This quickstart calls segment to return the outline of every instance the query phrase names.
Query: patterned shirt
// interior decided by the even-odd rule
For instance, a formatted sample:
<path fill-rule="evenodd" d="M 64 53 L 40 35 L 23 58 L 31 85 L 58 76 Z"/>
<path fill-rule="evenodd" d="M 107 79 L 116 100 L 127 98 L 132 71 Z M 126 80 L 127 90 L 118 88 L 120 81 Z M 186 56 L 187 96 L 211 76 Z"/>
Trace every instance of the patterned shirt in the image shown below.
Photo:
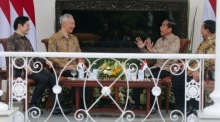
<path fill-rule="evenodd" d="M 165 53 L 170 54 L 175 53 L 179 53 L 180 47 L 180 41 L 179 37 L 178 37 L 173 34 L 170 35 L 166 37 L 162 37 L 157 40 L 156 43 L 153 48 L 155 54 L 156 53 Z M 152 68 L 160 67 L 161 68 L 167 59 L 157 59 L 157 61 Z M 170 71 L 170 67 L 173 63 L 177 63 L 177 60 L 170 60 L 170 61 L 166 63 L 164 67 L 161 69 L 165 70 Z"/>
<path fill-rule="evenodd" d="M 6 46 L 7 47 L 7 51 L 16 52 L 32 52 L 34 51 L 31 44 L 29 40 L 26 36 L 23 36 L 15 32 L 15 33 L 8 38 Z M 32 66 L 33 62 L 39 60 L 37 61 L 42 61 L 40 62 L 44 63 L 47 61 L 41 58 L 34 58 L 31 62 L 30 66 Z M 16 61 L 16 65 L 20 66 L 23 65 L 24 62 L 23 61 L 21 58 L 18 58 Z"/>
<path fill-rule="evenodd" d="M 205 39 L 202 41 L 197 49 L 196 54 L 215 54 L 215 35 L 211 36 L 210 36 L 206 39 Z M 205 63 L 204 65 L 207 69 L 207 67 L 214 66 L 215 62 L 215 60 L 213 59 L 205 59 Z M 197 67 L 197 65 L 196 61 L 192 61 L 190 64 L 190 67 L 193 68 Z M 189 70 L 188 74 L 192 73 L 190 71 Z"/>
<path fill-rule="evenodd" d="M 81 51 L 77 37 L 72 34 L 69 35 L 69 38 L 66 38 L 60 30 L 59 32 L 58 32 L 54 34 L 49 38 L 48 47 L 48 52 L 81 52 Z M 54 58 L 50 58 L 50 60 L 56 63 L 60 69 L 64 68 L 67 63 L 73 58 L 75 57 L 71 56 L 73 57 L 69 56 L 72 58 L 58 58 L 60 57 Z M 72 65 L 74 67 L 76 67 L 77 63 L 76 60 L 74 60 L 69 64 Z"/>

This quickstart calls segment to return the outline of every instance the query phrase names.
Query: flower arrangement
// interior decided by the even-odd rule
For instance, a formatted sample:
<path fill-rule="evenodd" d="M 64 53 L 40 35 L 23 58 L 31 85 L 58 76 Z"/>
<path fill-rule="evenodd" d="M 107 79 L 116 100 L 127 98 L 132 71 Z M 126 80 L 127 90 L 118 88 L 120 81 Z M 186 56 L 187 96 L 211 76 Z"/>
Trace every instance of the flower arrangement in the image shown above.
<path fill-rule="evenodd" d="M 126 88 L 120 87 L 119 90 L 119 103 L 121 106 L 125 105 L 127 97 L 127 90 Z M 131 96 L 130 96 L 132 92 L 132 89 L 129 89 L 128 92 L 129 90 L 128 97 L 128 104 L 134 104 L 134 102 Z"/>
<path fill-rule="evenodd" d="M 105 78 L 113 78 L 117 77 L 121 74 L 123 70 L 121 69 L 123 69 L 121 65 L 123 65 L 123 62 L 119 62 L 108 60 L 107 61 L 105 60 L 102 65 L 98 68 L 100 71 L 100 77 Z"/>

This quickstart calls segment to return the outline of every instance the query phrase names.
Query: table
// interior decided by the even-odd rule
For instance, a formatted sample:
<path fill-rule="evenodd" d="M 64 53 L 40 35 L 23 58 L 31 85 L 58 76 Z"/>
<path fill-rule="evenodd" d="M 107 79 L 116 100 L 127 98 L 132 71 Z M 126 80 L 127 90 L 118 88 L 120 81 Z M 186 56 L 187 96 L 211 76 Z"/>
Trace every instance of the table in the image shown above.
<path fill-rule="evenodd" d="M 155 85 L 154 82 L 150 81 L 129 81 L 129 88 L 145 88 L 146 90 L 146 97 L 147 101 L 146 102 L 146 109 L 144 110 L 133 110 L 137 113 L 144 113 L 148 114 L 150 110 L 150 97 L 151 87 L 152 89 Z M 75 87 L 76 89 L 75 95 L 76 101 L 75 106 L 77 111 L 80 107 L 80 88 L 84 87 L 84 81 L 82 80 L 76 80 L 66 79 L 62 81 L 61 84 L 62 85 L 70 87 Z M 114 87 L 114 94 L 115 98 L 114 98 L 116 102 L 119 100 L 119 96 L 118 95 L 119 91 L 119 87 L 127 87 L 127 82 L 123 80 L 119 80 L 115 82 L 112 87 Z M 93 80 L 87 80 L 86 83 L 86 87 L 101 87 L 97 81 Z M 91 112 L 117 112 L 117 110 L 111 108 L 111 111 L 108 107 L 107 109 L 91 109 Z M 110 86 L 112 83 L 112 81 L 110 80 L 99 80 L 102 85 L 105 86 Z M 161 86 L 161 85 L 160 81 L 157 86 Z"/>

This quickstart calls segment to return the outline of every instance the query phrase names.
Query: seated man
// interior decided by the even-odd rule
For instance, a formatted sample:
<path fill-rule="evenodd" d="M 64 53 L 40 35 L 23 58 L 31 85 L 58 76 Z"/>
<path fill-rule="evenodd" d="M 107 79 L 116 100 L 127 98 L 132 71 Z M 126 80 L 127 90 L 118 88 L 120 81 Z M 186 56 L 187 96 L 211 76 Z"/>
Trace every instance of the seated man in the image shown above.
<path fill-rule="evenodd" d="M 52 35 L 49 39 L 48 48 L 48 52 L 81 52 L 81 51 L 77 37 L 72 34 L 73 30 L 75 27 L 75 22 L 73 16 L 69 14 L 65 14 L 60 17 L 60 21 L 61 29 L 56 33 Z M 61 75 L 67 77 L 73 77 L 70 70 L 77 67 L 77 61 L 75 60 L 69 63 L 70 64 L 66 66 L 67 63 L 73 59 L 71 58 L 51 58 L 49 59 L 57 64 L 57 65 L 58 70 L 60 71 L 64 68 L 65 68 Z M 73 93 L 71 94 L 75 95 L 74 91 L 75 91 L 74 87 L 72 91 Z M 79 59 L 79 61 L 83 62 L 83 59 Z M 88 96 L 87 94 L 86 96 Z"/>
<path fill-rule="evenodd" d="M 150 39 L 151 38 L 148 38 L 143 42 L 140 37 L 137 37 L 135 42 L 139 48 L 140 48 L 141 52 L 146 53 L 179 53 L 180 45 L 180 38 L 175 35 L 174 34 L 176 26 L 176 24 L 173 20 L 169 19 L 165 19 L 162 24 L 160 28 L 160 33 L 162 37 L 157 40 L 155 45 L 153 47 L 153 44 Z M 158 76 L 159 71 L 160 73 L 159 79 L 170 75 L 170 68 L 171 64 L 176 63 L 176 61 L 172 60 L 168 62 L 162 67 L 165 62 L 168 59 L 158 59 L 156 63 L 152 68 L 151 66 L 151 73 L 154 75 L 149 77 L 157 78 Z M 133 93 L 133 97 L 135 102 L 135 107 L 139 107 L 140 105 L 140 94 L 142 91 L 142 89 L 134 89 Z M 154 99 L 154 97 L 151 93 L 151 106 L 153 105 Z M 152 113 L 156 113 L 156 109 L 154 108 L 152 112 Z"/>
<path fill-rule="evenodd" d="M 39 105 L 40 101 L 43 96 L 43 93 L 48 86 L 49 86 L 50 90 L 52 90 L 53 86 L 56 85 L 56 79 L 54 74 L 50 73 L 43 69 L 39 72 L 36 73 L 32 71 L 34 71 L 36 70 L 33 65 L 37 61 L 42 61 L 40 62 L 45 63 L 48 65 L 52 64 L 52 62 L 50 62 L 41 58 L 34 58 L 34 59 L 30 61 L 30 64 L 27 69 L 15 69 L 15 77 L 21 77 L 21 75 L 24 71 L 25 72 L 28 74 L 28 78 L 32 79 L 36 81 L 36 85 L 31 99 L 29 105 L 30 103 L 30 107 L 39 107 Z M 28 52 L 32 52 L 34 51 L 31 44 L 29 40 L 25 35 L 27 35 L 30 27 L 29 26 L 29 18 L 24 16 L 20 16 L 15 19 L 14 24 L 15 33 L 8 38 L 6 47 L 8 51 L 19 51 L 24 52 L 22 51 Z M 21 66 L 24 64 L 24 60 L 20 58 L 19 58 L 15 61 L 15 65 L 20 66 Z M 61 105 L 63 105 L 64 101 L 62 94 L 58 94 L 59 97 Z M 70 111 L 66 109 L 64 110 L 64 109 L 62 110 L 66 113 L 70 113 Z M 53 94 L 53 103 L 55 99 L 55 94 Z M 57 111 L 56 109 L 53 111 Z M 28 62 L 30 59 L 29 57 Z"/>
<path fill-rule="evenodd" d="M 214 54 L 215 52 L 215 25 L 216 25 L 215 21 L 209 20 L 205 20 L 207 21 L 204 21 L 201 28 L 201 32 L 203 39 L 203 40 L 197 49 L 196 54 Z M 179 75 L 173 75 L 171 78 L 172 82 L 175 101 L 177 109 L 184 113 L 184 109 L 185 93 L 185 71 Z M 187 80 L 188 82 L 192 79 L 196 80 L 194 81 L 199 81 L 199 75 L 200 77 L 199 71 L 188 71 L 187 74 Z M 194 100 L 196 99 L 191 99 L 188 104 L 188 107 L 192 109 L 190 110 L 186 110 L 189 111 L 191 113 L 198 109 L 198 101 Z M 205 61 L 205 65 L 204 63 L 205 69 L 215 66 L 214 65 L 214 60 L 212 59 L 208 59 L 206 60 Z M 189 65 L 192 69 L 195 68 L 197 63 L 195 61 L 191 61 Z M 184 64 L 180 64 L 181 67 Z M 181 72 L 180 70 L 179 72 Z"/>

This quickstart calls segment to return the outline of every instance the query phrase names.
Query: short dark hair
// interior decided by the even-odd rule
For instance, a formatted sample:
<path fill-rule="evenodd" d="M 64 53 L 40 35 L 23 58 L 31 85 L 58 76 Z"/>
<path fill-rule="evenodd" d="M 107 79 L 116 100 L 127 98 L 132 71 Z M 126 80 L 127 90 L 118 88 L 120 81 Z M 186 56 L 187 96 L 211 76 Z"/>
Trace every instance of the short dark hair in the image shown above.
<path fill-rule="evenodd" d="M 207 20 L 203 22 L 204 24 L 204 28 L 209 30 L 209 32 L 212 32 L 210 33 L 215 34 L 216 30 L 216 22 L 212 20 Z"/>
<path fill-rule="evenodd" d="M 20 16 L 15 19 L 13 27 L 14 27 L 14 30 L 17 30 L 19 24 L 21 24 L 23 26 L 28 20 L 29 22 L 29 18 L 25 16 Z"/>
<path fill-rule="evenodd" d="M 176 33 L 176 23 L 173 19 L 167 18 L 168 19 L 164 19 L 168 21 L 168 25 L 167 23 L 168 28 L 172 28 L 172 33 Z"/>

